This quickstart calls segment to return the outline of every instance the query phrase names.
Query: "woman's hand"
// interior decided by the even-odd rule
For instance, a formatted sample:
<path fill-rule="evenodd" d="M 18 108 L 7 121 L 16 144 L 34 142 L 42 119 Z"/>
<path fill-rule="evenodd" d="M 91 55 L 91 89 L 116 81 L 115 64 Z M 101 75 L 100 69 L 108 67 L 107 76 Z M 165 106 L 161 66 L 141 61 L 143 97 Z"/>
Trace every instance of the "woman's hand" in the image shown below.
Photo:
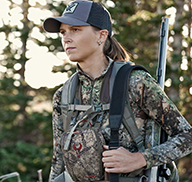
<path fill-rule="evenodd" d="M 105 170 L 108 173 L 128 173 L 146 166 L 146 161 L 144 157 L 141 152 L 133 153 L 129 152 L 129 151 L 122 147 L 117 148 L 119 149 L 113 150 L 107 150 L 110 148 L 106 145 L 103 146 L 105 151 L 103 152 L 103 156 L 102 160 L 104 164 Z"/>

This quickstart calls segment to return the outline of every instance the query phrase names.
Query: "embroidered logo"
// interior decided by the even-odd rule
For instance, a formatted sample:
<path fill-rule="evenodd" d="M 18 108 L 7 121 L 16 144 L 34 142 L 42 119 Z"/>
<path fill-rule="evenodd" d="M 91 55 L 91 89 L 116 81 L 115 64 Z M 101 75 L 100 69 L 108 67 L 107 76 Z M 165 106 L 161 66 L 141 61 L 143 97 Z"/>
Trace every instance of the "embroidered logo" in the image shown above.
<path fill-rule="evenodd" d="M 79 143 L 79 147 L 78 148 L 74 145 L 76 144 L 73 144 L 73 147 L 76 152 L 77 157 L 80 158 L 80 151 L 82 147 L 82 145 L 83 144 Z"/>
<path fill-rule="evenodd" d="M 64 12 L 65 13 L 74 13 L 75 10 L 78 5 L 78 3 L 76 2 L 69 4 L 66 8 Z"/>

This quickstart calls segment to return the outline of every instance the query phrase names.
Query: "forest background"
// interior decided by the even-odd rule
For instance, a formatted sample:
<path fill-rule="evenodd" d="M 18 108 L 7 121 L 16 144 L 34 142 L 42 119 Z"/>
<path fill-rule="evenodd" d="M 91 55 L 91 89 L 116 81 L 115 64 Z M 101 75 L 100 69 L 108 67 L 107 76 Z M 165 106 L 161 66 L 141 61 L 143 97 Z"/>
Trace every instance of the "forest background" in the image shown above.
<path fill-rule="evenodd" d="M 9 173 L 16 171 L 20 174 L 22 181 L 31 182 L 39 180 L 37 170 L 42 169 L 43 181 L 47 181 L 51 164 L 52 152 L 52 125 L 51 121 L 52 103 L 52 97 L 54 93 L 66 80 L 75 70 L 75 65 L 70 63 L 65 54 L 61 45 L 60 35 L 46 33 L 41 26 L 44 19 L 51 16 L 60 16 L 69 0 L 1 0 L 0 13 L 0 176 Z M 192 43 L 192 0 L 104 0 L 103 0 L 98 2 L 103 3 L 112 14 L 114 36 L 132 55 L 133 61 L 146 67 L 152 75 L 156 78 L 156 72 L 158 61 L 158 57 L 160 38 L 160 32 L 161 20 L 163 16 L 169 17 L 170 24 L 169 29 L 168 50 L 166 72 L 165 91 L 188 121 L 192 124 Z M 181 182 L 188 181 L 192 181 L 192 156 L 191 154 L 177 161 L 177 164 Z M 16 181 L 13 177 L 10 181 Z"/>

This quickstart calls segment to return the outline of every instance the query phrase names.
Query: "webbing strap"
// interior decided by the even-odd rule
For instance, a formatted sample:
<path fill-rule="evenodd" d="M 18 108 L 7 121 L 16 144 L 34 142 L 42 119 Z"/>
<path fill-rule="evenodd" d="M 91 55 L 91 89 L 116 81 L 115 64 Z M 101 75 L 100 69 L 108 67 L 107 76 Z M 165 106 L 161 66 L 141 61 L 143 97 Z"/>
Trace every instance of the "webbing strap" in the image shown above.
<path fill-rule="evenodd" d="M 132 113 L 130 113 L 130 104 L 128 101 L 128 106 L 126 106 L 124 110 L 124 114 L 123 123 L 125 127 L 135 142 L 139 151 L 141 152 L 144 151 L 144 146 L 143 139 L 140 133 L 133 117 Z"/>
<path fill-rule="evenodd" d="M 70 111 L 68 110 L 73 111 L 84 111 L 91 110 L 93 112 L 100 111 L 104 111 L 109 110 L 110 106 L 110 104 L 104 104 L 99 106 L 89 105 L 84 105 L 68 104 L 62 104 L 60 107 L 64 109 Z"/>
<path fill-rule="evenodd" d="M 128 83 L 129 79 L 128 79 L 130 74 L 133 69 L 144 69 L 142 66 L 136 65 L 131 66 L 130 64 L 124 64 L 119 70 L 115 78 L 112 95 L 110 106 L 109 115 L 109 124 L 111 129 L 111 133 L 109 145 L 109 149 L 114 149 L 119 147 L 119 129 L 123 118 L 125 105 L 127 88 Z M 110 173 L 110 182 L 119 182 L 119 174 L 117 173 Z"/>
<path fill-rule="evenodd" d="M 76 126 L 73 126 L 68 136 L 64 146 L 64 150 L 69 150 L 69 148 L 72 137 L 73 134 L 79 124 L 79 123 L 83 121 L 83 117 L 82 119 L 78 120 L 76 124 L 74 125 Z M 90 122 L 90 120 L 92 120 L 97 114 L 98 113 L 94 113 L 94 115 L 90 118 L 88 122 Z"/>

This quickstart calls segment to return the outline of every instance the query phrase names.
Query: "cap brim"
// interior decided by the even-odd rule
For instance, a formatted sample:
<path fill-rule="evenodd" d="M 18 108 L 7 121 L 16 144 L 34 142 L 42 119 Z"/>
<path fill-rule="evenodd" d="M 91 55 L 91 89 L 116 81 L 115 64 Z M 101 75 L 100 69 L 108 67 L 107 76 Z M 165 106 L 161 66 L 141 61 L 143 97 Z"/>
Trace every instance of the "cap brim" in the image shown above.
<path fill-rule="evenodd" d="M 59 17 L 56 17 L 48 18 L 44 21 L 43 26 L 44 30 L 51 33 L 56 33 L 60 32 L 60 27 L 61 23 L 64 23 L 69 25 L 78 26 L 82 26 L 91 25 L 87 23 L 77 19 L 67 16 L 63 16 Z"/>

